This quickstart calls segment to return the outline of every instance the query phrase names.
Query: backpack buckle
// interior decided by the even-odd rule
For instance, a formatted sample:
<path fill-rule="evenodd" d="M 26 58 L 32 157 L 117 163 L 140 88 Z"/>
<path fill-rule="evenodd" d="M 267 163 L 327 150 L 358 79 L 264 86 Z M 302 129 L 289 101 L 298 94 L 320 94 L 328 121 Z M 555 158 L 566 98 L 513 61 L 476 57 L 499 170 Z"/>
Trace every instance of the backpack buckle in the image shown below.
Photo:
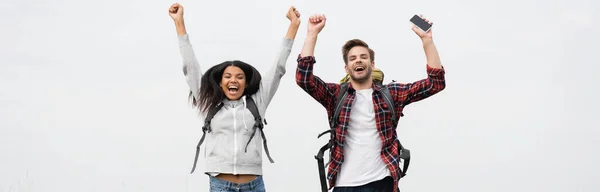
<path fill-rule="evenodd" d="M 205 132 L 211 133 L 209 132 L 211 132 L 211 128 L 209 123 L 207 124 L 202 127 L 202 131 Z"/>
<path fill-rule="evenodd" d="M 254 126 L 257 127 L 262 130 L 264 126 L 262 122 L 262 121 L 261 117 L 256 117 L 255 120 L 255 122 Z"/>

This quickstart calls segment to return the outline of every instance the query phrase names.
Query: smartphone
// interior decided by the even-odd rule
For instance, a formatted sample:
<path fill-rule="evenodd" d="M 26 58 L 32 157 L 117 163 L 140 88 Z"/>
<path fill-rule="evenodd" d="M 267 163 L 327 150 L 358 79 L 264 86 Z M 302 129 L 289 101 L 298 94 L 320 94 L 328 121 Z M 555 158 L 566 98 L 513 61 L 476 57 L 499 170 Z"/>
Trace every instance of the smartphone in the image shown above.
<path fill-rule="evenodd" d="M 427 22 L 417 15 L 414 15 L 410 20 L 411 22 L 424 31 L 427 32 L 431 29 L 432 25 L 431 25 Z"/>

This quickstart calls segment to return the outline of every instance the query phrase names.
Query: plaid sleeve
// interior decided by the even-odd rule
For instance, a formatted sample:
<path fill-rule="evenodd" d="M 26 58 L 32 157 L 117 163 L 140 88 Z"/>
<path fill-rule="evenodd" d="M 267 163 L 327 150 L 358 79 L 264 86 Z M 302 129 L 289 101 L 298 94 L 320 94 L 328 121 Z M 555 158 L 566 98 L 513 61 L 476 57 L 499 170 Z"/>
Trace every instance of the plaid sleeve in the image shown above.
<path fill-rule="evenodd" d="M 331 113 L 334 98 L 336 93 L 339 89 L 339 85 L 334 83 L 327 83 L 322 80 L 317 76 L 313 75 L 313 67 L 316 62 L 314 56 L 310 56 L 302 57 L 299 54 L 297 60 L 298 64 L 296 72 L 296 84 L 300 87 L 313 98 L 325 107 L 328 111 L 328 113 Z"/>
<path fill-rule="evenodd" d="M 392 83 L 390 91 L 392 95 L 395 95 L 395 98 L 399 104 L 405 106 L 411 103 L 419 101 L 429 97 L 441 91 L 445 88 L 445 72 L 444 68 L 433 68 L 427 65 L 427 73 L 428 77 L 424 79 L 411 83 Z"/>

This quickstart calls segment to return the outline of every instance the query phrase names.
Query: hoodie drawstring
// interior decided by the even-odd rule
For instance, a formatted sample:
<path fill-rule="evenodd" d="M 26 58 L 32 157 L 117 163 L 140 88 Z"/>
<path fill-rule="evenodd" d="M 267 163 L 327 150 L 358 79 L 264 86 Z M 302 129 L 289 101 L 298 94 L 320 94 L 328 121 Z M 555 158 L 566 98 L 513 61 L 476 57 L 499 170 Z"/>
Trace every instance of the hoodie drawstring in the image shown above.
<path fill-rule="evenodd" d="M 243 103 L 243 109 L 246 109 L 247 105 L 246 107 L 246 97 L 244 94 L 241 99 Z M 245 113 L 242 113 L 244 128 L 245 126 L 246 131 L 248 131 L 248 128 L 246 124 L 245 117 Z"/>

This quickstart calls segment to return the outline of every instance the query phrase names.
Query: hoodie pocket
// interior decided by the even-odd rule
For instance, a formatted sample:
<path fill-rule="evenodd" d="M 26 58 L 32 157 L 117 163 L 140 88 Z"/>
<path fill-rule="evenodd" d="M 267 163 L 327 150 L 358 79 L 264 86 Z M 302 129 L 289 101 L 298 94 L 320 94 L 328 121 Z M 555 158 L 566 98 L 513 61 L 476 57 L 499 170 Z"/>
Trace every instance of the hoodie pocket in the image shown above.
<path fill-rule="evenodd" d="M 211 146 L 207 148 L 206 159 L 210 162 L 230 162 L 230 158 L 226 158 L 232 156 L 232 150 L 228 148 L 227 144 L 225 140 L 225 136 L 221 134 L 215 136 L 214 140 L 210 143 Z"/>
<path fill-rule="evenodd" d="M 212 140 L 212 142 L 207 143 L 206 148 L 204 155 L 205 159 L 206 158 L 213 156 L 214 156 L 214 150 L 217 144 L 216 143 L 218 140 L 218 136 L 213 139 L 215 140 Z"/>
<path fill-rule="evenodd" d="M 250 137 L 246 137 L 243 147 L 244 147 L 241 151 L 240 157 L 239 160 L 239 164 L 246 165 L 256 165 L 261 164 L 262 160 L 261 151 L 262 143 L 262 139 L 260 135 L 260 131 L 258 129 L 256 133 L 248 145 L 248 139 L 249 141 Z"/>

